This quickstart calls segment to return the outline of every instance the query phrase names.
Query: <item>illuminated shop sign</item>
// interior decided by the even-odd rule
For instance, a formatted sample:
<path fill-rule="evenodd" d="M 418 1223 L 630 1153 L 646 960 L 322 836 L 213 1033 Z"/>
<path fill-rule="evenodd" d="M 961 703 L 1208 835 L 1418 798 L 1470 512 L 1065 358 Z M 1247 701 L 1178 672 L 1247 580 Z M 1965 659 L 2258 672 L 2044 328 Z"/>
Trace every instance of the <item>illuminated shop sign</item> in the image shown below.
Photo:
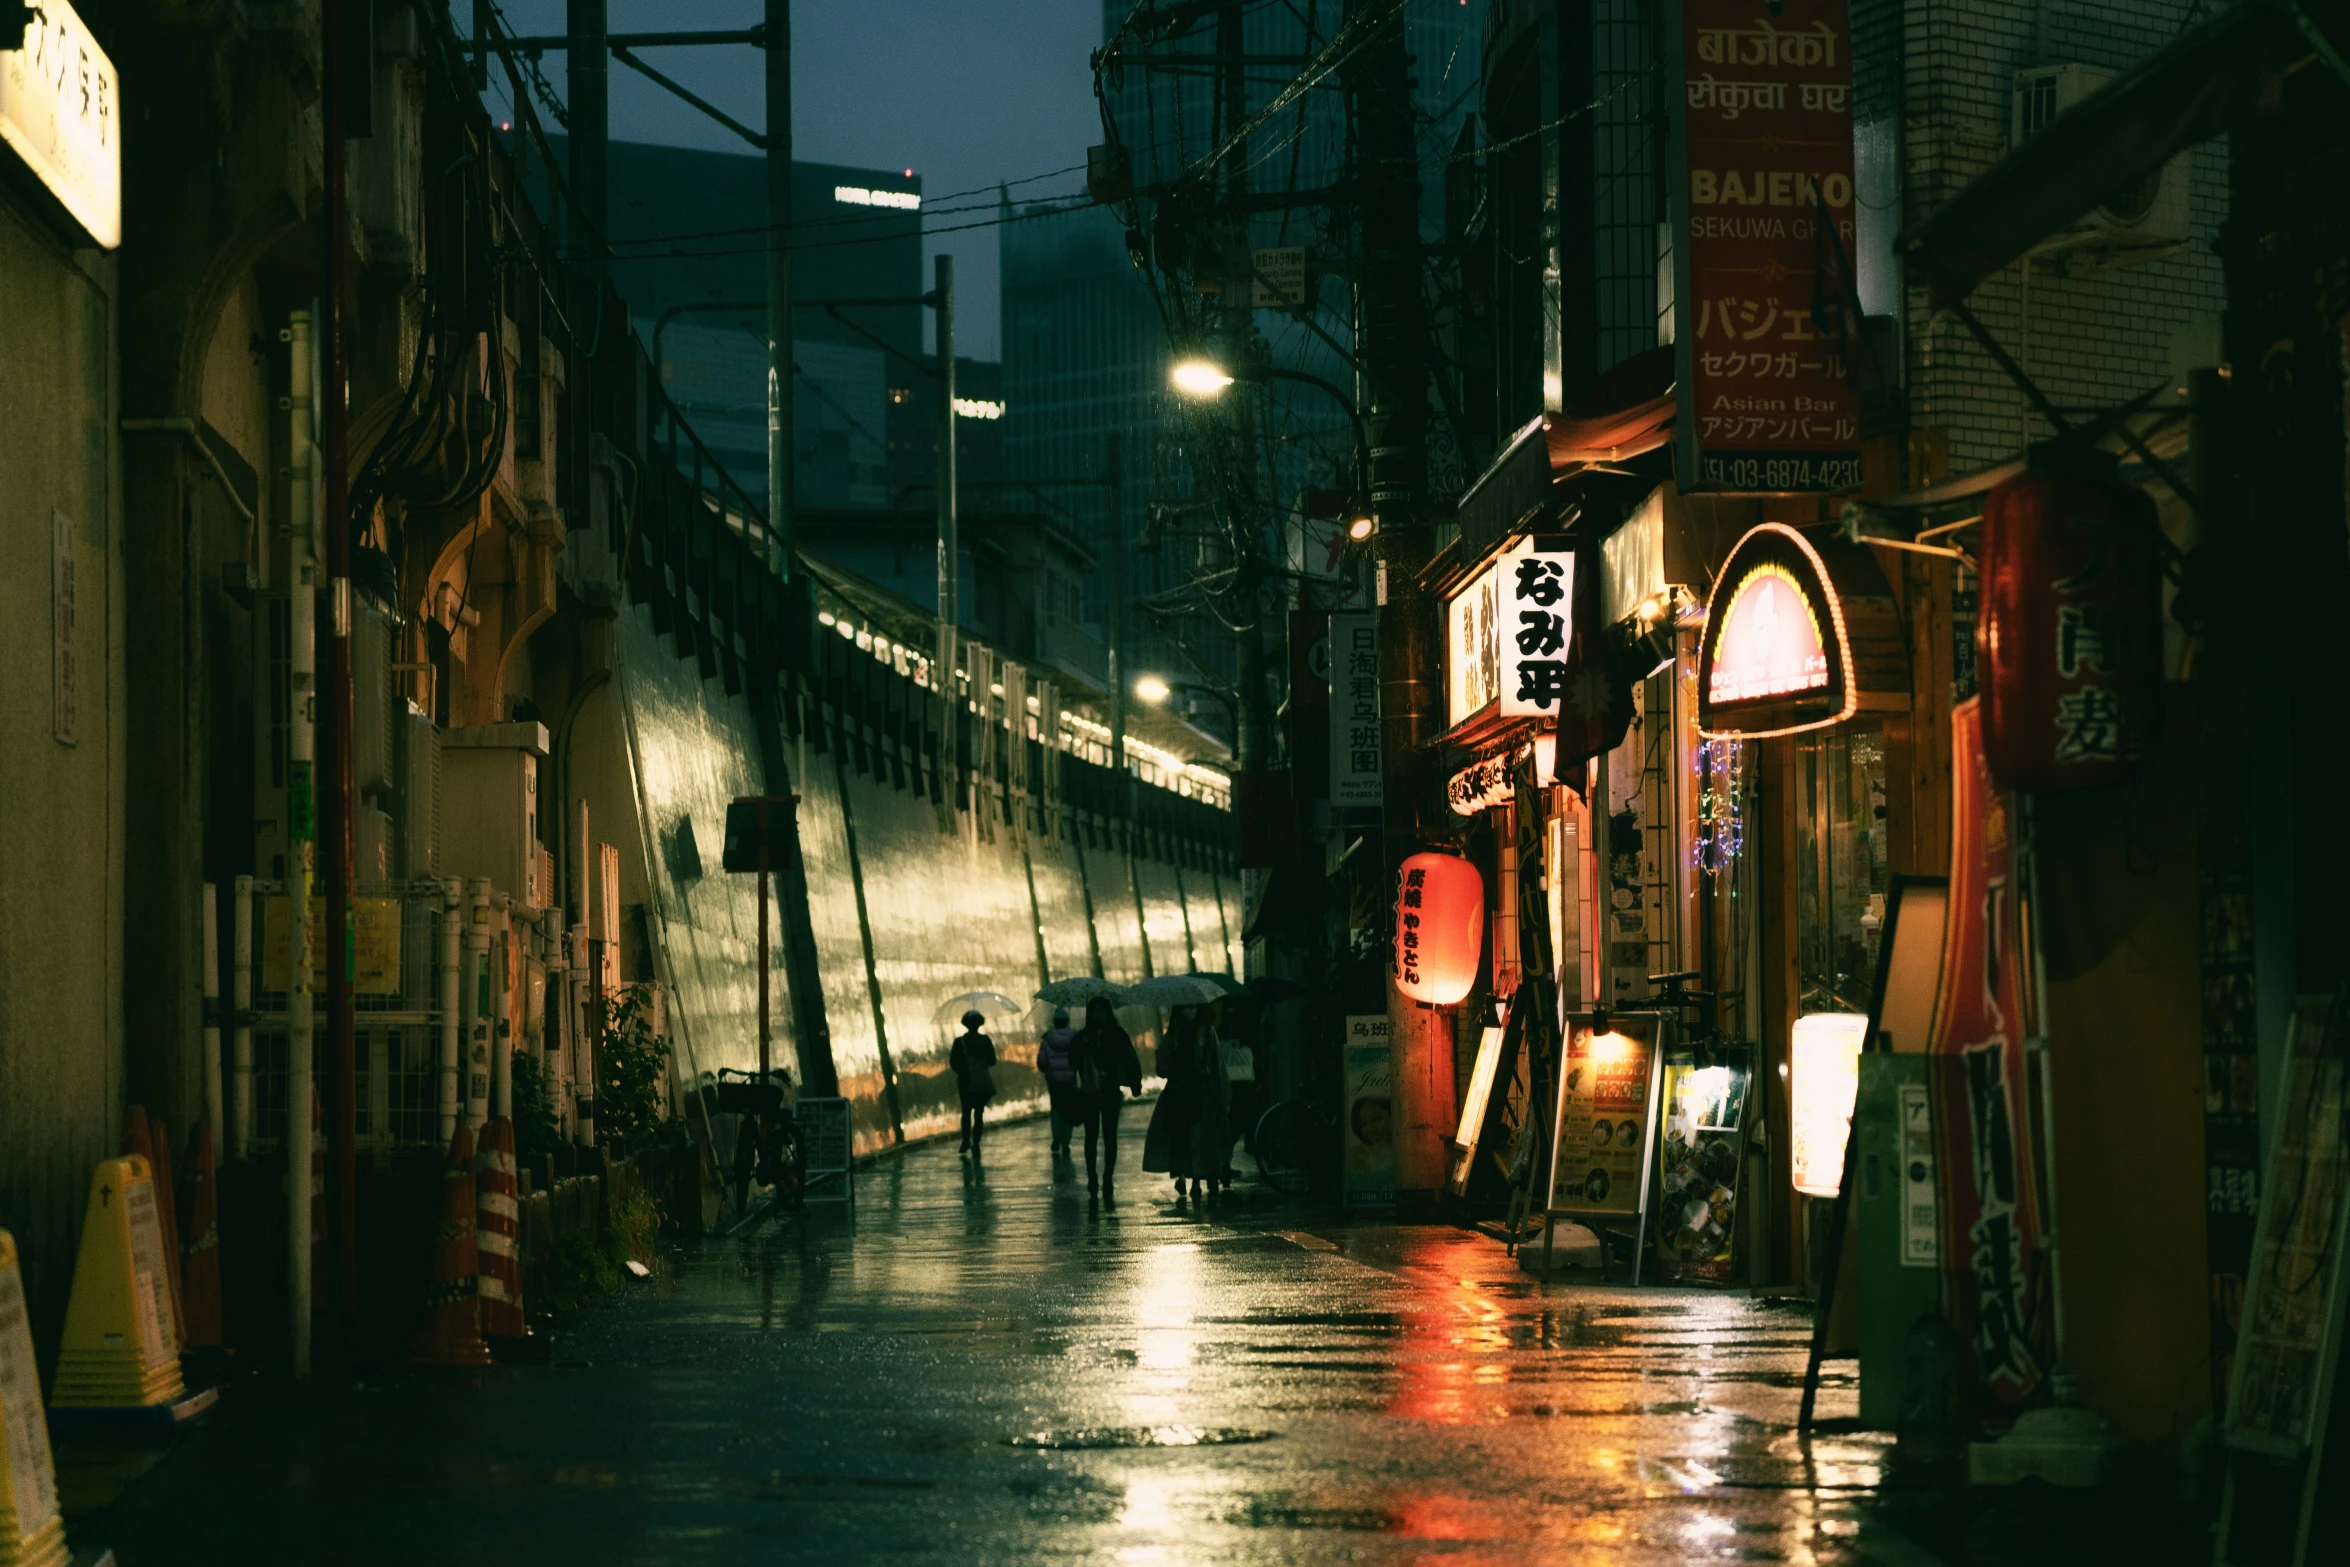
<path fill-rule="evenodd" d="M 1709 738 L 1787 734 L 1832 725 L 1863 711 L 1904 711 L 1909 703 L 1906 645 L 1889 585 L 1867 547 L 1837 539 L 1815 542 L 1786 525 L 1765 522 L 1740 539 L 1715 582 L 1699 662 L 1700 731 Z"/>
<path fill-rule="evenodd" d="M 1859 1014 L 1822 1013 L 1800 1016 L 1792 1026 L 1790 1057 L 1790 1157 L 1793 1187 L 1803 1195 L 1832 1198 L 1840 1192 L 1851 1116 L 1856 1101 L 1859 1058 L 1869 1019 Z"/>
<path fill-rule="evenodd" d="M 921 199 L 919 193 L 878 190 L 852 186 L 834 186 L 833 197 L 838 203 L 862 206 L 914 210 L 919 208 Z"/>
<path fill-rule="evenodd" d="M 1000 400 L 977 399 L 957 397 L 953 401 L 954 410 L 958 417 L 990 421 L 1000 420 L 1006 412 L 1006 405 Z"/>
<path fill-rule="evenodd" d="M 1569 692 L 1569 656 L 1572 640 L 1575 562 L 1571 551 L 1541 548 L 1529 537 L 1511 547 L 1446 604 L 1447 723 L 1454 727 L 1497 703 L 1502 718 L 1556 718 Z"/>
<path fill-rule="evenodd" d="M 66 0 L 43 0 L 24 32 L 21 46 L 0 50 L 0 136 L 99 247 L 112 250 L 121 242 L 120 89 L 118 71 Z"/>
<path fill-rule="evenodd" d="M 1795 576 L 1777 563 L 1763 563 L 1738 583 L 1725 613 L 1721 652 L 1710 670 L 1706 690 L 1712 703 L 1729 704 L 1825 689 L 1831 679 L 1823 625 Z"/>

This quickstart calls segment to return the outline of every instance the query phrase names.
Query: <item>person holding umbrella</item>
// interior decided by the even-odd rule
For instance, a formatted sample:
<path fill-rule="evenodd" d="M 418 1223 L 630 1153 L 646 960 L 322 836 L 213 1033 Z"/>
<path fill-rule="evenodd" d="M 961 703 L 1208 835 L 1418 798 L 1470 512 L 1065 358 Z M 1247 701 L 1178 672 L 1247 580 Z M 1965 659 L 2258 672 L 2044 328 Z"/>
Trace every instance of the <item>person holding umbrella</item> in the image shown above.
<path fill-rule="evenodd" d="M 1076 1035 L 1070 1027 L 1068 1010 L 1056 1007 L 1051 1015 L 1052 1025 L 1040 1038 L 1037 1060 L 1048 1092 L 1051 1153 L 1056 1158 L 1068 1157 L 1074 1131 L 1089 1115 L 1079 1090 L 1077 1070 L 1071 1053 Z"/>
<path fill-rule="evenodd" d="M 1097 1191 L 1096 1170 L 1097 1141 L 1103 1148 L 1098 1190 L 1106 1202 L 1114 1202 L 1113 1185 L 1118 1147 L 1118 1127 L 1124 1090 L 1140 1095 L 1142 1066 L 1129 1034 L 1118 1024 L 1109 1000 L 1098 997 L 1087 1004 L 1085 1028 L 1072 1036 L 1070 1055 L 1074 1084 L 1073 1098 L 1083 1116 L 1088 1192 Z"/>
<path fill-rule="evenodd" d="M 949 1052 L 949 1067 L 956 1080 L 960 1105 L 961 1153 L 974 1158 L 979 1156 L 984 1124 L 984 1109 L 994 1096 L 992 1070 L 998 1059 L 995 1042 L 982 1030 L 985 1015 L 974 1009 L 961 1015 L 965 1032 L 954 1040 Z"/>

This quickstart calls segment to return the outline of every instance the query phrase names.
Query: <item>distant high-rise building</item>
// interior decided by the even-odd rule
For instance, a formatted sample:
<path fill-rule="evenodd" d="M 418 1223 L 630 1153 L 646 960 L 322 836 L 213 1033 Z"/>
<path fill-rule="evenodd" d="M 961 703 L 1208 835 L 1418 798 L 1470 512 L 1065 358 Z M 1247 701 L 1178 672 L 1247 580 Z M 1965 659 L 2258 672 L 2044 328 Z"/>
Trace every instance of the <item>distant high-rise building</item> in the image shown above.
<path fill-rule="evenodd" d="M 1160 297 L 1132 252 L 1200 242 L 1163 203 L 1143 203 L 1150 230 L 1130 233 L 1113 210 L 1090 204 L 1039 204 L 1007 216 L 1001 231 L 1006 466 L 1011 475 L 1065 481 L 1104 473 L 1112 434 L 1123 437 L 1131 671 L 1228 687 L 1234 675 L 1234 635 L 1224 614 L 1186 589 L 1218 578 L 1232 563 L 1225 519 L 1193 468 L 1199 431 L 1193 412 L 1170 396 L 1166 376 L 1176 347 L 1221 350 L 1233 321 L 1195 298 Z M 1244 224 L 1252 250 L 1304 249 L 1320 309 L 1310 324 L 1278 309 L 1252 309 L 1248 330 L 1271 363 L 1306 370 L 1351 393 L 1351 232 L 1331 227 L 1348 147 L 1344 95 L 1316 89 L 1256 129 L 1242 179 L 1257 210 Z M 1218 140 L 1214 68 L 1174 71 L 1127 63 L 1106 80 L 1108 113 L 1138 186 L 1165 180 L 1211 154 Z M 1287 381 L 1267 388 L 1254 479 L 1258 526 L 1277 531 L 1301 488 L 1351 486 L 1354 454 L 1351 418 L 1326 392 Z M 1406 22 L 1427 169 L 1440 168 L 1474 96 L 1484 0 L 1411 0 Z M 1339 10 L 1314 19 L 1292 8 L 1261 4 L 1243 12 L 1243 49 L 1253 60 L 1313 59 L 1329 46 Z M 1107 540 L 1108 489 L 1103 487 L 1052 492 L 1092 538 Z M 1211 53 L 1216 39 L 1212 22 L 1189 32 L 1136 47 L 1139 54 Z M 1245 71 L 1249 103 L 1261 107 L 1296 74 L 1253 62 Z M 1424 178 L 1423 238 L 1442 237 L 1445 181 Z M 1117 43 L 1131 0 L 1104 0 L 1104 40 Z M 1084 592 L 1087 617 L 1098 620 L 1107 602 L 1099 570 Z M 1228 712 L 1212 702 L 1197 713 L 1204 726 L 1224 731 Z"/>
<path fill-rule="evenodd" d="M 795 497 L 803 507 L 878 508 L 931 478 L 935 463 L 935 400 L 924 342 L 926 312 L 918 303 L 858 308 L 825 302 L 878 298 L 913 300 L 927 292 L 921 240 L 921 180 L 910 172 L 795 163 L 793 169 L 794 352 Z M 766 497 L 766 173 L 761 156 L 615 141 L 607 156 L 613 281 L 654 358 L 661 383 L 729 477 L 760 505 Z"/>

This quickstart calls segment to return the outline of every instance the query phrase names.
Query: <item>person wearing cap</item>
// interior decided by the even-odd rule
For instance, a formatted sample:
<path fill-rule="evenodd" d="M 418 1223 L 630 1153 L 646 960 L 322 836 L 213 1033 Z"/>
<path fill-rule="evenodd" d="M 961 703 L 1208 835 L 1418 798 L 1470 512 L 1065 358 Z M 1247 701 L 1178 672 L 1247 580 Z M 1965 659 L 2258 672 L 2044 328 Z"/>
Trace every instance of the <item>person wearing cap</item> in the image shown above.
<path fill-rule="evenodd" d="M 983 1015 L 974 1009 L 961 1015 L 965 1032 L 956 1038 L 950 1050 L 949 1067 L 956 1080 L 960 1104 L 961 1154 L 973 1157 L 979 1156 L 985 1108 L 995 1095 L 991 1072 L 998 1059 L 995 1042 L 982 1031 Z"/>
<path fill-rule="evenodd" d="M 1037 1063 L 1046 1083 L 1050 1112 L 1051 1152 L 1056 1158 L 1069 1156 L 1074 1129 L 1085 1119 L 1078 1098 L 1077 1069 L 1071 1052 L 1076 1032 L 1070 1028 L 1068 1011 L 1058 1007 L 1052 1014 L 1052 1026 L 1040 1038 Z"/>

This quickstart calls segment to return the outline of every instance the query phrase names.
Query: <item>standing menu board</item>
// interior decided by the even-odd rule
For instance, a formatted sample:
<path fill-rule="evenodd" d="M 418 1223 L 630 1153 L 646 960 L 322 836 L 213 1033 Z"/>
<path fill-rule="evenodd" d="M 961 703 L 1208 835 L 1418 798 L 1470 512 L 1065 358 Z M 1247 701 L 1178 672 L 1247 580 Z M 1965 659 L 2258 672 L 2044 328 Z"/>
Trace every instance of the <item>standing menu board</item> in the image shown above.
<path fill-rule="evenodd" d="M 1656 1013 L 1612 1013 L 1602 1016 L 1589 1012 L 1569 1014 L 1560 1065 L 1554 1123 L 1556 1130 L 1547 1208 L 1553 1216 L 1638 1220 L 1633 1278 L 1637 1282 L 1646 1229 L 1656 1147 L 1656 1131 L 1666 1018 Z"/>
<path fill-rule="evenodd" d="M 1346 1122 L 1344 1130 L 1344 1201 L 1347 1206 L 1383 1206 L 1394 1202 L 1393 1067 L 1390 1020 L 1386 1014 L 1349 1015 L 1344 1051 Z"/>
<path fill-rule="evenodd" d="M 1730 1277 L 1740 1173 L 1744 1163 L 1744 1122 L 1750 1075 L 1746 1052 L 1704 1061 L 1682 1052 L 1663 1067 L 1663 1112 L 1660 1178 L 1660 1265 L 1667 1278 L 1723 1282 Z"/>
<path fill-rule="evenodd" d="M 801 1134 L 808 1200 L 850 1201 L 853 1197 L 853 1140 L 849 1100 L 841 1097 L 802 1098 L 794 1105 L 794 1117 Z"/>

